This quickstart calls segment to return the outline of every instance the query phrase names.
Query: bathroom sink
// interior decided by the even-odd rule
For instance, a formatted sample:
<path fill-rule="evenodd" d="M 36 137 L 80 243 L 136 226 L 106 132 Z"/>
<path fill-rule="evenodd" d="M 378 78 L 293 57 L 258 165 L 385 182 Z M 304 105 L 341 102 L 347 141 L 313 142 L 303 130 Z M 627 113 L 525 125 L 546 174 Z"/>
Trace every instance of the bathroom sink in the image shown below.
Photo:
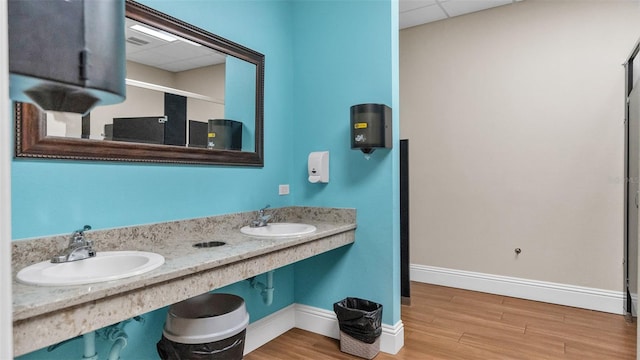
<path fill-rule="evenodd" d="M 79 285 L 120 279 L 142 274 L 155 269 L 164 264 L 165 260 L 163 256 L 155 253 L 138 251 L 107 251 L 105 252 L 97 252 L 96 256 L 87 259 L 61 263 L 53 263 L 46 261 L 34 264 L 24 268 L 18 272 L 17 277 L 18 281 L 26 284 L 48 286 Z"/>
<path fill-rule="evenodd" d="M 268 225 L 261 227 L 254 227 L 246 226 L 241 228 L 240 231 L 244 234 L 252 236 L 265 237 L 281 237 L 305 235 L 313 232 L 317 229 L 315 226 L 307 224 L 295 223 L 269 223 Z"/>

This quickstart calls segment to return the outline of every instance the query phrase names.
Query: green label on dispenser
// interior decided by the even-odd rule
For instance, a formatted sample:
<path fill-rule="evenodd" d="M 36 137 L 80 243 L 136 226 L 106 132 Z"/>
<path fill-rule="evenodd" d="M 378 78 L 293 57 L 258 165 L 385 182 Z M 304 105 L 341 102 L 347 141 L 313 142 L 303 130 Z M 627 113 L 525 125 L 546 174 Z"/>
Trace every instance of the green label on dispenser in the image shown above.
<path fill-rule="evenodd" d="M 355 123 L 354 126 L 355 129 L 366 129 L 368 127 L 368 123 L 365 123 L 361 122 L 359 123 Z"/>

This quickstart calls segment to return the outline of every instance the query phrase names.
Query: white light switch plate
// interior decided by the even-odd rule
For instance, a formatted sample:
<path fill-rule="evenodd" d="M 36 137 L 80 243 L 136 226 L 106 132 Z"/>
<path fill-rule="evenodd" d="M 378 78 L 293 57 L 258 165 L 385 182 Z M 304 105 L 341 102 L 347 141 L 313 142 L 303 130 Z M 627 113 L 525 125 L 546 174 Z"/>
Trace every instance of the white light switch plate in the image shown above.
<path fill-rule="evenodd" d="M 290 193 L 289 184 L 280 184 L 279 187 L 279 195 L 287 195 Z"/>

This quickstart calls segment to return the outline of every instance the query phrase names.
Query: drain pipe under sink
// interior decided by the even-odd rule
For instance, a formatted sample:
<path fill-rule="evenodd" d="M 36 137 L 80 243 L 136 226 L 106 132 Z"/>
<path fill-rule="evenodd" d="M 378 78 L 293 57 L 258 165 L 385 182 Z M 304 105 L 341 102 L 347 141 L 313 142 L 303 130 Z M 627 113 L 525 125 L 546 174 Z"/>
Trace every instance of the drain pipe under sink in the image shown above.
<path fill-rule="evenodd" d="M 124 330 L 117 328 L 113 328 L 113 330 L 107 333 L 109 340 L 114 342 L 111 348 L 108 358 L 110 360 L 116 360 L 120 359 L 120 354 L 123 348 L 127 346 L 128 342 L 128 336 Z"/>
<path fill-rule="evenodd" d="M 260 290 L 262 295 L 263 301 L 267 306 L 271 305 L 273 301 L 274 286 L 273 285 L 273 278 L 274 270 L 273 270 L 266 273 L 267 281 L 266 286 L 264 283 L 256 281 L 256 277 L 252 277 L 248 279 L 252 288 Z"/>
<path fill-rule="evenodd" d="M 95 330 L 90 332 L 82 335 L 84 344 L 84 353 L 82 359 L 91 360 L 98 360 L 98 355 L 95 348 Z"/>
<path fill-rule="evenodd" d="M 128 336 L 123 328 L 131 319 L 119 323 L 97 331 L 92 331 L 74 338 L 65 340 L 59 343 L 49 346 L 46 351 L 51 352 L 56 350 L 59 346 L 82 337 L 84 346 L 82 360 L 98 360 L 99 358 L 96 348 L 96 334 L 100 335 L 113 343 L 111 347 L 108 359 L 111 360 L 116 360 L 120 359 L 120 353 L 128 345 Z M 140 322 L 144 322 L 144 320 L 141 316 L 137 316 L 132 319 Z"/>
<path fill-rule="evenodd" d="M 128 342 L 128 335 L 123 330 L 116 328 L 107 330 L 107 336 L 109 340 L 113 341 L 113 344 L 109 353 L 108 360 L 116 360 L 120 359 L 120 354 L 123 348 L 127 346 Z M 82 358 L 84 360 L 98 360 L 98 354 L 96 351 L 95 341 L 96 335 L 95 331 L 93 331 L 82 335 L 84 342 L 84 354 Z"/>

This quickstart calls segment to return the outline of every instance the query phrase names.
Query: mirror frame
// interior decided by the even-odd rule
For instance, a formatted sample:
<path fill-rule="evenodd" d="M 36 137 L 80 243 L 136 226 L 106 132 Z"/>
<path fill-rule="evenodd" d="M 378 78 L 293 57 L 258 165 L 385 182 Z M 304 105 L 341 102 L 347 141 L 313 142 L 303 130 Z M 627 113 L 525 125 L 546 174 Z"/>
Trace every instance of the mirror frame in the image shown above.
<path fill-rule="evenodd" d="M 264 113 L 264 55 L 255 51 L 143 5 L 130 0 L 126 0 L 125 8 L 127 17 L 198 43 L 231 56 L 250 62 L 256 66 L 256 89 L 255 100 L 256 106 L 254 138 L 255 142 L 254 152 L 230 150 L 213 150 L 182 146 L 162 145 L 46 136 L 46 114 L 33 104 L 16 102 L 14 106 L 15 114 L 15 158 L 34 158 L 139 162 L 249 166 L 263 167 L 264 163 L 263 147 L 264 137 L 263 121 Z"/>

